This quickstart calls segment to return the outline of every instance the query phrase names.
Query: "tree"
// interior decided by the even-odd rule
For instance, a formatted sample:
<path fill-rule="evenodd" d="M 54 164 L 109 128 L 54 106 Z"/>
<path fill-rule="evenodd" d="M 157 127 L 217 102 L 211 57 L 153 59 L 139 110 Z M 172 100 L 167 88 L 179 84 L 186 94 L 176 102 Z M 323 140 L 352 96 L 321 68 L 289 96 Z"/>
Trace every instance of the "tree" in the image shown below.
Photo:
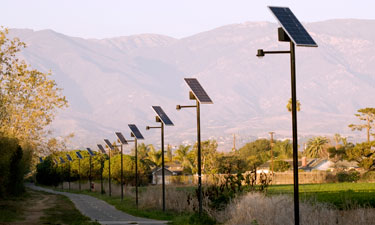
<path fill-rule="evenodd" d="M 182 166 L 185 173 L 186 172 L 191 173 L 192 171 L 192 161 L 190 151 L 191 146 L 189 145 L 180 145 L 176 151 L 175 150 L 175 155 L 174 160 L 178 161 Z"/>
<path fill-rule="evenodd" d="M 277 172 L 282 172 L 286 171 L 291 167 L 289 163 L 285 161 L 281 160 L 276 160 L 274 163 L 274 171 Z"/>
<path fill-rule="evenodd" d="M 150 149 L 148 153 L 148 160 L 151 162 L 152 166 L 157 167 L 161 167 L 162 163 L 162 154 L 161 150 L 156 150 L 153 145 L 149 145 L 149 149 Z"/>
<path fill-rule="evenodd" d="M 375 149 L 374 151 L 375 145 L 375 141 L 371 141 L 373 142 L 365 142 L 356 144 L 354 147 L 347 149 L 346 154 L 349 160 L 358 162 L 358 165 L 366 170 L 375 170 Z"/>
<path fill-rule="evenodd" d="M 31 68 L 25 62 L 20 60 L 17 55 L 26 45 L 17 38 L 11 39 L 7 38 L 8 30 L 1 27 L 0 30 L 0 105 L 0 124 L 1 122 L 0 132 L 8 136 L 16 137 L 21 141 L 37 144 L 46 133 L 44 128 L 51 123 L 55 115 L 57 109 L 62 108 L 67 106 L 67 102 L 65 98 L 61 93 L 61 89 L 57 87 L 55 81 L 51 79 L 51 72 L 45 73 Z"/>
<path fill-rule="evenodd" d="M 239 154 L 240 155 L 238 156 L 247 161 L 247 170 L 251 170 L 255 169 L 259 166 L 271 158 L 269 152 L 271 148 L 270 145 L 270 141 L 266 139 L 258 139 L 258 140 L 245 144 L 243 147 L 238 150 Z"/>
<path fill-rule="evenodd" d="M 217 149 L 218 143 L 214 140 L 207 140 L 202 142 L 201 143 L 201 164 L 202 174 L 213 174 L 217 173 L 218 169 L 218 160 L 217 162 L 218 154 Z M 193 148 L 192 152 L 194 165 L 193 169 L 193 173 L 198 171 L 198 152 L 197 143 L 196 143 Z"/>
<path fill-rule="evenodd" d="M 328 144 L 328 139 L 325 137 L 315 137 L 308 140 L 307 147 L 305 151 L 305 155 L 308 157 L 316 158 L 319 157 L 324 157 L 322 158 L 328 157 L 328 154 L 326 150 L 326 144 Z"/>
<path fill-rule="evenodd" d="M 168 144 L 167 146 L 166 161 L 168 162 L 172 162 L 173 157 L 172 146 Z"/>
<path fill-rule="evenodd" d="M 288 101 L 287 105 L 286 106 L 286 107 L 288 111 L 288 112 L 292 112 L 292 99 L 291 97 Z M 297 111 L 301 111 L 300 110 L 301 105 L 298 99 L 296 102 L 297 107 Z"/>
<path fill-rule="evenodd" d="M 370 133 L 373 128 L 374 128 L 375 112 L 375 108 L 362 108 L 364 109 L 359 109 L 357 114 L 354 115 L 360 120 L 365 122 L 363 123 L 365 124 L 350 124 L 349 127 L 353 130 L 351 131 L 359 130 L 357 131 L 362 131 L 362 129 L 366 129 L 367 133 L 367 142 L 370 142 Z"/>

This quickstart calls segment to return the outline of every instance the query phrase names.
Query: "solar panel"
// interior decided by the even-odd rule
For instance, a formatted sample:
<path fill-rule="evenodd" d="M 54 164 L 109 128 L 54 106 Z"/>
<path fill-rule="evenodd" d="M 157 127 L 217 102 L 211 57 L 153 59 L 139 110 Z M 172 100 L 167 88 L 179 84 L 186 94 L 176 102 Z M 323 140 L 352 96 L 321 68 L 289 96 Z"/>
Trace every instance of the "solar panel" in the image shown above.
<path fill-rule="evenodd" d="M 65 163 L 65 160 L 61 157 L 59 157 L 61 163 Z"/>
<path fill-rule="evenodd" d="M 203 104 L 213 104 L 212 100 L 210 98 L 198 81 L 196 78 L 185 78 L 185 80 L 188 85 L 192 91 L 194 95 L 199 102 Z"/>
<path fill-rule="evenodd" d="M 89 151 L 90 156 L 95 156 L 94 152 L 89 148 L 87 148 L 88 153 Z"/>
<path fill-rule="evenodd" d="M 121 132 L 115 132 L 116 135 L 122 144 L 128 144 L 128 143 L 124 137 Z"/>
<path fill-rule="evenodd" d="M 105 142 L 108 147 L 112 150 L 114 150 L 114 148 L 110 141 L 108 139 L 104 139 Z"/>
<path fill-rule="evenodd" d="M 153 109 L 159 117 L 164 124 L 168 126 L 169 124 L 169 126 L 173 126 L 174 125 L 173 123 L 165 113 L 161 107 L 159 106 L 152 106 Z"/>
<path fill-rule="evenodd" d="M 82 154 L 81 156 L 80 152 L 77 151 L 76 154 L 79 159 L 83 159 Z"/>
<path fill-rule="evenodd" d="M 280 7 L 268 6 L 271 11 L 279 22 L 280 24 L 291 39 L 297 46 L 318 47 L 318 46 L 303 26 L 288 7 Z"/>
<path fill-rule="evenodd" d="M 97 144 L 98 147 L 100 151 L 104 154 L 106 154 L 106 152 L 102 145 L 101 144 Z"/>
<path fill-rule="evenodd" d="M 40 164 L 41 163 L 43 163 L 43 161 L 42 157 L 39 157 Z"/>
<path fill-rule="evenodd" d="M 129 128 L 130 128 L 132 133 L 136 138 L 137 139 L 144 139 L 144 138 L 135 124 L 128 124 Z"/>
<path fill-rule="evenodd" d="M 68 154 L 66 154 L 68 161 L 73 161 L 70 155 Z"/>

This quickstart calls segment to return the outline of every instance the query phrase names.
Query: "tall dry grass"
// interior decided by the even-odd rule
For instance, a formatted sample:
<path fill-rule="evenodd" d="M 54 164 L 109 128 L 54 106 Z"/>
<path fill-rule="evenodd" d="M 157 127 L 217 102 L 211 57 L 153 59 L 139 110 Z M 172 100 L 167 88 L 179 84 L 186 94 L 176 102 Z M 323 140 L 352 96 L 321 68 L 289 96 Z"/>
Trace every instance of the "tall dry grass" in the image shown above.
<path fill-rule="evenodd" d="M 223 222 L 227 225 L 252 225 L 256 224 L 263 225 L 287 225 L 294 224 L 294 206 L 292 197 L 282 195 L 267 197 L 260 193 L 250 193 L 237 199 L 227 206 L 225 210 L 216 214 L 216 219 L 221 222 Z M 336 224 L 341 225 L 375 225 L 375 209 L 371 208 L 360 208 L 348 210 L 338 210 L 326 204 L 318 203 L 300 203 L 300 225 L 332 225 Z"/>

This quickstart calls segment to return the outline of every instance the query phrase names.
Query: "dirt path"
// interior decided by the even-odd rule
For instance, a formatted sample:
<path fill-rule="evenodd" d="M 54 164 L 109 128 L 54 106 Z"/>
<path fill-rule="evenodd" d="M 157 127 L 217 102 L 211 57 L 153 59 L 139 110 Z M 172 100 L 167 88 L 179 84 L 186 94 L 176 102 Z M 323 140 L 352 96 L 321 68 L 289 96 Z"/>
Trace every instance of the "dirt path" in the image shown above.
<path fill-rule="evenodd" d="M 22 204 L 23 213 L 24 221 L 0 223 L 2 225 L 16 225 L 20 224 L 25 225 L 38 225 L 42 224 L 41 220 L 39 219 L 44 216 L 45 216 L 44 210 L 55 206 L 56 196 L 51 194 L 40 192 L 34 191 L 28 188 L 28 192 L 30 195 Z"/>

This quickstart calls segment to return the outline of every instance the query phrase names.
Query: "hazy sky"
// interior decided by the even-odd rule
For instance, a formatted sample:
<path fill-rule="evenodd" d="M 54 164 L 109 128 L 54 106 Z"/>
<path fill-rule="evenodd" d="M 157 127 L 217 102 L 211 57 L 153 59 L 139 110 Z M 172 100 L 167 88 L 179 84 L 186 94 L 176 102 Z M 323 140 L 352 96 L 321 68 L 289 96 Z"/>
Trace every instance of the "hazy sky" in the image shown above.
<path fill-rule="evenodd" d="M 129 35 L 143 33 L 157 33 L 179 38 L 187 36 L 228 24 L 250 21 L 269 21 L 276 22 L 266 6 L 269 5 L 290 7 L 299 19 L 304 22 L 310 22 L 338 18 L 375 19 L 375 0 L 369 0 L 275 0 L 144 0 L 3 0 L 1 6 L 0 20 L 2 25 L 11 28 L 51 29 L 68 35 L 89 38 L 100 38 Z"/>

